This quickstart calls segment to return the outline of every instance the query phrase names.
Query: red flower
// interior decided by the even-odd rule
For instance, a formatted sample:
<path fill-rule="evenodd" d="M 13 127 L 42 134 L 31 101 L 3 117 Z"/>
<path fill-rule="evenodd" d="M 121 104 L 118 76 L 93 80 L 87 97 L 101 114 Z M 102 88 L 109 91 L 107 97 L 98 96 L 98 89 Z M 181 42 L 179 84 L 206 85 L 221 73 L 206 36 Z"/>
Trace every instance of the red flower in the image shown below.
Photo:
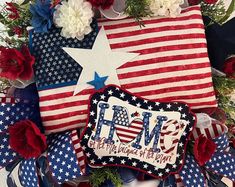
<path fill-rule="evenodd" d="M 114 2 L 114 0 L 89 0 L 89 1 L 92 5 L 93 6 L 97 8 L 101 7 L 103 9 L 107 9 L 111 7 L 109 6 L 112 6 Z"/>
<path fill-rule="evenodd" d="M 202 1 L 200 0 L 188 0 L 189 5 L 196 5 L 200 3 Z"/>
<path fill-rule="evenodd" d="M 42 154 L 45 150 L 47 146 L 46 145 L 46 137 L 42 134 L 38 128 L 32 121 L 28 120 L 24 120 L 14 124 L 13 126 L 9 127 L 9 133 L 10 137 L 9 141 L 11 148 L 19 154 L 26 159 L 32 158 L 36 158 Z"/>
<path fill-rule="evenodd" d="M 6 9 L 11 12 L 8 17 L 9 17 L 9 18 L 14 20 L 19 18 L 20 17 L 19 14 L 18 10 L 13 3 L 9 2 L 6 2 L 7 8 Z"/>
<path fill-rule="evenodd" d="M 217 146 L 216 145 L 212 140 L 208 139 L 203 135 L 201 135 L 196 139 L 193 150 L 195 158 L 200 166 L 203 166 L 206 162 L 210 160 L 215 151 Z"/>
<path fill-rule="evenodd" d="M 1 47 L 0 48 L 0 70 L 1 68 L 0 76 L 9 79 L 14 80 L 18 78 L 22 79 L 23 80 L 28 80 L 32 77 L 33 73 L 33 69 L 32 67 L 35 61 L 35 58 L 30 54 L 29 49 L 25 46 L 23 46 L 21 50 L 22 51 L 15 50 L 17 49 L 12 49 Z"/>
<path fill-rule="evenodd" d="M 210 4 L 214 4 L 219 0 L 204 0 L 205 3 Z"/>
<path fill-rule="evenodd" d="M 229 58 L 225 61 L 224 65 L 223 70 L 225 74 L 229 77 L 235 78 L 235 56 Z"/>

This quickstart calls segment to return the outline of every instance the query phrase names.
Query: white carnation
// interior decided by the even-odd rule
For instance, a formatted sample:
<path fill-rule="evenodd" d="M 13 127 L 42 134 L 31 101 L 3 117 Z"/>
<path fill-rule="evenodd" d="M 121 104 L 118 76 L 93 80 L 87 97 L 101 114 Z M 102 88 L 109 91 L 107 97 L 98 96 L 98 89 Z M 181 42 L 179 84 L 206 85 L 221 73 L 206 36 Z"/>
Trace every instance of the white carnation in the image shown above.
<path fill-rule="evenodd" d="M 54 18 L 54 23 L 55 23 L 57 27 L 62 27 L 61 35 L 67 38 L 76 38 L 80 40 L 82 40 L 86 34 L 89 34 L 92 30 L 91 26 L 90 25 L 92 21 L 93 14 L 92 7 L 90 3 L 83 0 L 70 0 L 66 1 L 62 1 L 62 4 L 55 7 Z"/>
<path fill-rule="evenodd" d="M 160 16 L 175 17 L 179 15 L 181 11 L 181 9 L 180 5 L 184 4 L 184 0 L 151 0 L 150 3 L 150 8 L 154 15 L 155 16 Z"/>

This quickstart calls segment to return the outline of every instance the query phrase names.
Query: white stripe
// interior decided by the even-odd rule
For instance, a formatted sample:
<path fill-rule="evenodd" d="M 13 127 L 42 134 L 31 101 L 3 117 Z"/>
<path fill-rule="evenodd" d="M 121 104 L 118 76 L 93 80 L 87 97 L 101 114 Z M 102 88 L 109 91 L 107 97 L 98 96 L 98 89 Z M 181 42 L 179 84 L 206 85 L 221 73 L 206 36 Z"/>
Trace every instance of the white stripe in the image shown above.
<path fill-rule="evenodd" d="M 119 136 L 122 140 L 129 141 L 129 142 L 133 140 L 133 138 L 123 137 L 124 136 Z"/>
<path fill-rule="evenodd" d="M 196 127 L 194 131 L 193 129 L 193 134 L 192 134 L 195 140 L 196 140 L 199 135 L 198 134 L 196 130 Z"/>
<path fill-rule="evenodd" d="M 100 19 L 101 21 L 100 23 L 98 19 L 98 25 L 100 26 L 104 26 L 108 25 L 108 26 L 112 25 L 116 25 L 124 23 L 137 22 L 132 18 L 128 18 L 130 19 L 125 19 L 112 21 L 105 19 L 104 20 L 106 21 L 102 21 L 102 19 Z M 201 15 L 201 12 L 198 10 L 190 10 L 186 12 L 180 14 L 179 17 L 183 17 L 195 14 Z M 157 19 L 159 18 L 160 19 L 165 17 L 152 17 L 150 18 L 144 18 L 144 20 L 148 20 Z M 185 21 L 187 21 L 186 19 Z"/>
<path fill-rule="evenodd" d="M 69 103 L 73 102 L 86 100 L 89 99 L 90 95 L 91 94 L 85 94 L 87 95 L 83 95 L 75 96 L 67 97 L 56 99 L 51 100 L 43 101 L 40 102 L 40 107 L 53 105 L 57 104 L 56 105 L 58 104 Z"/>
<path fill-rule="evenodd" d="M 199 99 L 184 99 L 183 98 L 184 102 L 191 104 L 192 103 L 203 102 L 207 102 L 214 101 L 215 100 L 215 96 L 213 95 L 214 96 L 203 97 Z M 181 100 L 177 100 L 175 101 L 179 101 Z M 193 94 L 193 91 L 192 92 Z"/>
<path fill-rule="evenodd" d="M 169 67 L 176 66 L 189 65 L 205 63 L 209 63 L 209 59 L 206 57 L 203 58 L 187 59 L 186 59 L 170 61 L 156 63 L 148 64 L 141 64 L 137 66 L 121 68 L 118 69 L 118 74 L 128 73 L 132 72 L 152 69 L 156 69 Z"/>
<path fill-rule="evenodd" d="M 221 125 L 216 125 L 218 132 L 220 135 L 223 133 L 223 129 Z"/>
<path fill-rule="evenodd" d="M 86 105 L 82 105 L 69 107 L 60 109 L 45 111 L 41 111 L 41 116 L 45 117 L 46 116 L 52 116 L 62 114 L 68 113 L 72 112 L 79 111 L 87 110 L 88 108 L 87 103 Z"/>
<path fill-rule="evenodd" d="M 44 120 L 43 125 L 46 126 L 54 126 L 69 122 L 77 121 L 78 120 L 82 120 L 86 119 L 88 115 L 86 114 L 81 115 L 83 114 L 79 115 L 78 115 L 70 117 L 66 117 L 62 119 L 54 120 L 52 120 L 48 121 Z"/>
<path fill-rule="evenodd" d="M 165 41 L 161 42 L 149 43 L 150 44 L 146 43 L 141 45 L 137 45 L 126 47 L 122 47 L 114 49 L 112 50 L 114 51 L 118 51 L 127 52 L 131 51 L 144 50 L 151 49 L 159 47 L 165 47 L 175 45 L 183 45 L 187 44 L 188 45 L 193 44 L 197 44 L 201 43 L 206 44 L 206 40 L 202 38 L 192 38 L 190 39 L 178 39 Z"/>
<path fill-rule="evenodd" d="M 82 160 L 79 162 L 80 166 L 86 165 L 85 164 L 84 160 Z M 84 167 L 83 172 L 85 169 Z"/>
<path fill-rule="evenodd" d="M 200 75 L 204 73 L 209 73 L 211 72 L 211 68 L 210 67 L 206 67 L 204 68 L 192 69 L 180 71 L 171 72 L 157 73 L 159 74 L 144 75 L 136 77 L 127 78 L 121 79 L 120 80 L 121 85 L 129 84 L 132 83 L 136 83 L 146 81 L 151 81 L 159 79 L 167 78 L 172 77 L 176 77 L 190 75 L 194 75 L 198 74 Z"/>
<path fill-rule="evenodd" d="M 158 84 L 154 85 L 144 86 L 144 90 L 142 87 L 138 87 L 129 89 L 127 90 L 133 93 L 143 92 L 141 91 L 145 90 L 157 90 L 165 88 L 171 88 L 174 84 L 174 87 L 180 86 L 178 87 L 185 86 L 189 86 L 202 84 L 207 83 L 211 83 L 212 80 L 211 77 L 207 77 L 207 78 L 192 80 L 187 80 L 183 81 L 185 80 L 174 82 Z"/>
<path fill-rule="evenodd" d="M 193 109 L 197 109 L 208 108 L 212 108 L 217 107 L 217 104 L 213 105 L 206 105 L 194 106 L 190 107 Z"/>
<path fill-rule="evenodd" d="M 161 32 L 156 33 L 156 32 L 149 33 L 145 33 L 140 35 L 136 35 L 123 37 L 117 38 L 110 38 L 109 41 L 110 44 L 122 43 L 125 42 L 136 41 L 144 39 L 149 39 L 157 37 L 167 36 L 176 35 L 182 35 L 192 33 L 203 34 L 205 33 L 204 29 L 198 28 L 189 28 L 187 29 L 176 30 L 172 30 Z M 108 35 L 108 33 L 110 31 L 105 30 Z"/>
<path fill-rule="evenodd" d="M 131 126 L 134 127 L 140 128 L 141 127 L 142 129 L 143 124 L 138 124 L 134 122 L 131 122 Z M 125 127 L 125 126 L 118 125 L 118 129 L 119 128 L 123 129 L 128 130 L 129 127 Z"/>
<path fill-rule="evenodd" d="M 70 129 L 80 128 L 85 126 L 87 124 L 83 123 L 79 123 L 81 124 L 77 124 L 64 127 L 60 128 L 62 127 L 58 128 L 57 129 L 55 125 L 55 129 L 49 130 L 45 129 L 45 134 L 47 135 L 51 133 L 63 132 L 64 131 Z"/>
<path fill-rule="evenodd" d="M 119 28 L 105 29 L 105 31 L 108 35 L 111 34 L 121 33 L 125 32 L 140 31 L 145 31 L 147 29 L 151 29 L 158 28 L 166 26 L 184 26 L 190 24 L 202 24 L 202 20 L 200 19 L 191 19 L 187 20 L 179 20 L 181 21 L 170 20 L 162 22 L 154 23 L 146 23 L 144 27 L 140 28 L 140 26 L 138 25 L 128 26 L 130 25 L 123 27 Z"/>
<path fill-rule="evenodd" d="M 192 54 L 203 53 L 207 53 L 207 48 L 203 47 L 204 48 L 187 49 L 179 49 L 170 51 L 166 51 L 153 53 L 145 54 L 137 56 L 136 58 L 129 62 L 127 63 L 132 63 L 130 62 L 136 63 L 136 61 L 144 60 L 153 59 L 157 61 L 157 58 L 164 57 L 174 56 L 179 55 L 184 55 L 188 54 L 188 55 Z"/>
<path fill-rule="evenodd" d="M 172 92 L 157 94 L 148 96 L 140 95 L 143 97 L 147 99 L 153 100 L 158 99 L 163 99 L 168 97 L 181 96 L 185 96 L 197 94 L 206 93 L 213 91 L 213 88 L 211 87 L 207 88 L 200 88 L 193 90 L 186 90 L 175 92 L 177 91 Z"/>
<path fill-rule="evenodd" d="M 118 130 L 117 133 L 119 136 L 123 136 L 126 135 L 124 136 L 130 136 L 134 138 L 135 138 L 138 133 L 139 132 L 134 133 L 126 132 L 125 130 L 121 131 L 123 130 Z M 125 135 L 122 135 L 120 135 L 120 133 L 123 134 Z"/>
<path fill-rule="evenodd" d="M 68 92 L 73 92 L 75 89 L 76 85 L 71 85 L 73 86 L 65 86 L 58 88 L 49 89 L 41 90 L 39 92 L 39 96 L 41 97 L 48 96 L 52 95 L 57 94 Z M 71 95 L 72 97 L 72 94 Z"/>
<path fill-rule="evenodd" d="M 208 128 L 209 132 L 211 137 L 214 138 L 215 136 L 214 130 L 213 130 L 212 126 Z M 206 134 L 205 133 L 205 135 L 206 135 Z"/>

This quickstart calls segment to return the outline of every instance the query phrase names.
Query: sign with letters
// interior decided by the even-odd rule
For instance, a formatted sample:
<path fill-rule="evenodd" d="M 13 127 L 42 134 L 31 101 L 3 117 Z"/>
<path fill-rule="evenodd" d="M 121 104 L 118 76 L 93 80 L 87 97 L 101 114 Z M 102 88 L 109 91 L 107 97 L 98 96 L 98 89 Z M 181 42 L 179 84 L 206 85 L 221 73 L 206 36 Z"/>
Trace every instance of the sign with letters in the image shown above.
<path fill-rule="evenodd" d="M 187 141 L 195 123 L 195 117 L 187 104 L 178 102 L 156 102 L 143 99 L 129 93 L 116 86 L 110 86 L 105 88 L 102 92 L 95 93 L 90 99 L 90 113 L 87 126 L 82 137 L 81 143 L 84 149 L 89 165 L 94 166 L 115 166 L 119 165 L 143 171 L 157 178 L 163 178 L 170 174 L 179 170 L 183 162 Z"/>

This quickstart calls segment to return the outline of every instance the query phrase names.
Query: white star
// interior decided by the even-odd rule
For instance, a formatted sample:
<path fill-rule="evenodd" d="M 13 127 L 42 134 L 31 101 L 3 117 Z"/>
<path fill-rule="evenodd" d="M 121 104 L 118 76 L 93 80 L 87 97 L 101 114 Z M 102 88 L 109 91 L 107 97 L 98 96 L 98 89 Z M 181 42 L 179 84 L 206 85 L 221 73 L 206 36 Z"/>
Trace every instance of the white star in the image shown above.
<path fill-rule="evenodd" d="M 101 76 L 109 76 L 105 83 L 107 84 L 114 84 L 120 86 L 120 84 L 117 75 L 116 69 L 122 65 L 128 62 L 140 54 L 135 53 L 119 52 L 113 52 L 110 47 L 106 34 L 103 27 L 102 27 L 99 32 L 92 48 L 93 49 L 70 48 L 64 47 L 63 49 L 78 63 L 83 67 L 83 69 L 79 78 L 75 89 L 74 94 L 75 95 L 83 90 L 91 87 L 92 86 L 86 83 L 94 79 L 94 73 L 97 72 Z"/>
<path fill-rule="evenodd" d="M 90 164 L 94 164 L 95 162 L 95 160 L 93 158 L 90 162 L 92 163 Z"/>
<path fill-rule="evenodd" d="M 87 153 L 86 156 L 89 157 L 90 157 L 90 153 Z"/>
<path fill-rule="evenodd" d="M 148 105 L 148 110 L 152 110 L 153 107 L 150 105 L 149 107 Z"/>
<path fill-rule="evenodd" d="M 100 96 L 103 101 L 105 99 L 105 95 L 103 94 Z"/>
<path fill-rule="evenodd" d="M 111 91 L 110 89 L 108 92 L 109 95 L 112 95 L 113 93 L 112 89 Z"/>
<path fill-rule="evenodd" d="M 184 112 L 182 115 L 182 118 L 185 118 L 186 116 L 186 114 Z"/>
<path fill-rule="evenodd" d="M 84 137 L 84 139 L 88 139 L 89 137 L 89 135 L 85 134 Z"/>
<path fill-rule="evenodd" d="M 180 105 L 180 107 L 178 107 L 178 110 L 181 111 L 183 109 Z"/>
<path fill-rule="evenodd" d="M 122 92 L 120 95 L 121 98 L 124 98 L 125 96 L 124 92 L 123 94 Z"/>
<path fill-rule="evenodd" d="M 133 166 L 135 167 L 137 164 L 136 162 L 133 162 L 132 165 Z"/>
<path fill-rule="evenodd" d="M 169 108 L 171 108 L 171 104 L 169 104 L 171 103 L 167 104 L 167 108 L 171 109 Z"/>
<path fill-rule="evenodd" d="M 101 163 L 104 165 L 108 164 L 104 161 L 104 162 Z"/>
<path fill-rule="evenodd" d="M 90 113 L 91 116 L 94 116 L 95 113 L 92 111 Z"/>
<path fill-rule="evenodd" d="M 97 104 L 98 102 L 95 98 L 93 101 L 93 104 Z"/>
<path fill-rule="evenodd" d="M 92 124 L 90 123 L 89 122 L 87 126 L 89 127 L 92 127 Z"/>
<path fill-rule="evenodd" d="M 164 112 L 164 109 L 162 108 L 161 107 L 160 112 Z"/>
<path fill-rule="evenodd" d="M 121 159 L 121 164 L 125 164 L 126 161 L 123 159 L 122 161 Z"/>
<path fill-rule="evenodd" d="M 142 104 L 138 103 L 135 105 L 139 108 L 142 106 L 140 105 Z"/>
<path fill-rule="evenodd" d="M 132 96 L 132 100 L 136 101 L 135 100 L 138 98 L 136 96 Z"/>
<path fill-rule="evenodd" d="M 113 162 L 114 160 L 114 158 L 112 157 L 108 159 L 110 160 L 108 161 Z"/>
<path fill-rule="evenodd" d="M 145 164 L 142 166 L 146 169 L 149 167 L 147 166 L 149 165 Z"/>

